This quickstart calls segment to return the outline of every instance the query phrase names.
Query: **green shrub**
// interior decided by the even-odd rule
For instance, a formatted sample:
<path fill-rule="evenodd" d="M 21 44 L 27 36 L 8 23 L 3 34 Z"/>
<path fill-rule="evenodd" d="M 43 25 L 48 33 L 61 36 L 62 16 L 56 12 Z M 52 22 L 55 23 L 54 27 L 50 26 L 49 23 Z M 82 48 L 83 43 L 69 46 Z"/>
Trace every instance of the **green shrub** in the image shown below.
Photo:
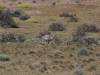
<path fill-rule="evenodd" d="M 50 21 L 56 21 L 56 19 L 54 18 L 49 18 Z"/>
<path fill-rule="evenodd" d="M 10 59 L 10 57 L 9 56 L 0 54 L 0 61 L 9 61 Z"/>
<path fill-rule="evenodd" d="M 30 23 L 38 23 L 38 21 L 34 19 L 31 18 L 31 19 L 24 20 L 27 22 Z"/>
<path fill-rule="evenodd" d="M 19 4 L 18 7 L 21 8 L 31 8 L 31 6 L 27 4 Z"/>
<path fill-rule="evenodd" d="M 82 48 L 80 49 L 76 52 L 77 54 L 77 56 L 84 55 L 84 56 L 88 56 L 89 54 L 88 50 L 86 48 Z"/>
<path fill-rule="evenodd" d="M 6 8 L 6 7 L 0 4 L 0 9 L 2 9 Z"/>

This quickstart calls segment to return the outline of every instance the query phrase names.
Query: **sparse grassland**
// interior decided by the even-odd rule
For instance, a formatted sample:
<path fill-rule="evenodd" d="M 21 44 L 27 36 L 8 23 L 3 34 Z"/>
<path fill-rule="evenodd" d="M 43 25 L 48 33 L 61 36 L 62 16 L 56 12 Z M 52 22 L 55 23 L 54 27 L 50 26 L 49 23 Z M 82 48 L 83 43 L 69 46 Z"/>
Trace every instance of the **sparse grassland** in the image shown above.
<path fill-rule="evenodd" d="M 10 57 L 1 56 L 1 58 L 5 60 L 5 57 L 7 60 L 10 59 L 10 61 L 0 61 L 0 75 L 47 75 L 73 75 L 73 71 L 75 72 L 80 71 L 79 74 L 86 75 L 99 75 L 100 73 L 100 45 L 93 44 L 91 45 L 81 45 L 77 42 L 73 42 L 72 39 L 72 33 L 76 31 L 79 26 L 85 23 L 88 24 L 93 24 L 95 23 L 99 28 L 100 24 L 100 10 L 98 10 L 100 7 L 100 2 L 87 3 L 83 4 L 85 3 L 74 4 L 76 3 L 70 4 L 66 3 L 67 0 L 54 0 L 53 2 L 57 2 L 55 6 L 52 6 L 52 2 L 51 0 L 37 0 L 37 2 L 33 4 L 31 0 L 20 0 L 21 3 L 30 5 L 27 9 L 23 9 L 21 8 L 23 11 L 31 16 L 31 18 L 27 20 L 21 20 L 17 17 L 12 17 L 15 22 L 19 24 L 19 28 L 0 28 L 0 55 L 9 55 Z M 51 33 L 52 36 L 53 34 L 58 37 L 59 37 L 62 42 L 63 43 L 56 43 L 53 41 L 51 41 L 49 45 L 44 42 L 46 41 L 42 40 L 42 35 L 40 38 L 35 37 L 39 34 L 40 35 L 48 34 L 44 31 L 47 31 Z M 9 32 L 15 33 L 16 40 L 18 40 L 18 37 L 21 42 L 1 42 L 1 37 L 2 33 L 11 33 Z M 54 31 L 48 30 L 50 24 L 52 24 L 52 22 L 58 23 L 62 23 L 64 26 L 64 30 L 60 31 Z M 67 12 L 71 14 L 76 14 L 76 16 L 74 17 L 78 18 L 78 22 L 68 22 L 69 18 L 70 17 L 62 17 L 58 16 L 63 12 Z M 11 1 L 9 3 L 9 0 L 6 0 L 6 3 L 2 5 L 9 7 L 8 6 L 10 7 L 11 11 L 12 10 L 21 9 L 18 6 L 18 4 L 19 0 L 15 1 L 14 4 L 15 5 L 10 6 L 9 5 Z M 85 33 L 89 36 L 98 37 L 100 38 L 100 32 L 97 33 L 93 32 L 87 32 Z M 0 0 L 1 3 L 3 3 L 2 0 Z M 18 34 L 24 34 L 22 35 L 17 36 L 19 35 Z M 79 56 L 77 56 L 77 51 L 78 53 Z M 24 8 L 26 8 L 26 5 L 25 6 Z M 60 27 L 58 26 L 57 26 L 58 28 Z M 26 36 L 24 37 L 23 35 L 24 35 Z M 85 50 L 83 49 L 84 47 L 85 49 Z M 29 7 L 31 6 L 32 8 Z M 89 56 L 84 56 L 87 55 Z M 78 71 L 77 69 L 78 66 Z"/>

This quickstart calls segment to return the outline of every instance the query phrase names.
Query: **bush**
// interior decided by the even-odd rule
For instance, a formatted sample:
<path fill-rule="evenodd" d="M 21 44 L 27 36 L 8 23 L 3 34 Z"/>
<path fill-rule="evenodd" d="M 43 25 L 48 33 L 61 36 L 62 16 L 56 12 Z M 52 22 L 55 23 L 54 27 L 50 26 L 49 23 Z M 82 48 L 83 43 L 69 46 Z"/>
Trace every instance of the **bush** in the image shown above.
<path fill-rule="evenodd" d="M 10 11 L 10 15 L 14 17 L 18 17 L 22 15 L 23 14 L 25 13 L 21 10 L 19 9 L 12 11 Z"/>
<path fill-rule="evenodd" d="M 18 40 L 19 42 L 23 42 L 26 41 L 26 37 L 24 35 L 20 34 L 18 36 Z"/>
<path fill-rule="evenodd" d="M 15 17 L 19 17 L 21 21 L 22 20 L 26 20 L 30 18 L 30 16 L 21 10 L 19 9 L 13 11 L 11 12 L 10 10 L 10 15 Z"/>
<path fill-rule="evenodd" d="M 30 23 L 38 23 L 38 21 L 34 19 L 31 18 L 31 19 L 24 20 L 27 22 Z"/>
<path fill-rule="evenodd" d="M 84 55 L 84 56 L 88 56 L 89 54 L 88 50 L 86 48 L 82 48 L 80 49 L 76 52 L 77 54 L 77 56 Z"/>
<path fill-rule="evenodd" d="M 85 36 L 87 37 L 83 37 L 83 44 L 88 45 L 96 44 L 97 45 L 99 40 L 98 39 L 98 38 L 91 36 Z"/>
<path fill-rule="evenodd" d="M 55 43 L 59 43 L 58 44 L 62 43 L 62 41 L 59 37 L 55 36 L 54 35 L 54 39 L 53 39 Z"/>
<path fill-rule="evenodd" d="M 0 4 L 0 9 L 2 9 L 7 8 L 5 6 L 1 5 Z"/>
<path fill-rule="evenodd" d="M 10 57 L 9 56 L 0 54 L 0 61 L 9 61 L 10 59 Z"/>
<path fill-rule="evenodd" d="M 61 31 L 65 30 L 65 26 L 61 23 L 53 23 L 49 25 L 49 30 L 54 31 Z"/>
<path fill-rule="evenodd" d="M 83 38 L 84 37 L 87 35 L 84 31 L 85 30 L 79 29 L 77 29 L 75 33 L 74 31 L 72 34 L 73 38 L 71 39 L 75 42 L 79 42 L 81 45 L 83 42 L 82 40 Z"/>
<path fill-rule="evenodd" d="M 16 36 L 15 38 L 14 33 L 9 33 L 7 34 L 2 34 L 1 39 L 2 42 L 15 42 L 16 40 Z"/>
<path fill-rule="evenodd" d="M 31 17 L 27 14 L 23 14 L 19 16 L 20 20 L 26 20 L 30 18 Z M 35 21 L 34 20 L 34 22 L 35 22 Z"/>
<path fill-rule="evenodd" d="M 67 12 L 62 12 L 60 15 L 60 17 L 71 17 L 72 15 Z"/>
<path fill-rule="evenodd" d="M 83 70 L 81 68 L 77 68 L 73 70 L 73 75 L 83 75 Z"/>
<path fill-rule="evenodd" d="M 24 42 L 26 40 L 25 36 L 21 34 L 17 36 L 14 35 L 14 33 L 5 33 L 7 34 L 2 34 L 1 37 L 1 42 Z"/>
<path fill-rule="evenodd" d="M 31 6 L 27 4 L 19 4 L 18 7 L 21 8 L 31 8 Z"/>
<path fill-rule="evenodd" d="M 56 21 L 56 19 L 54 18 L 49 18 L 50 21 Z"/>
<path fill-rule="evenodd" d="M 1 11 L 0 18 L 0 27 L 9 28 L 19 28 L 18 24 L 16 24 L 10 15 L 6 13 L 3 13 L 1 10 L 0 13 Z"/>
<path fill-rule="evenodd" d="M 56 4 L 56 2 L 52 2 L 52 6 L 55 6 Z"/>
<path fill-rule="evenodd" d="M 81 31 L 81 29 L 85 31 L 86 32 L 100 32 L 100 28 L 95 24 L 89 24 L 89 25 L 85 23 L 86 24 L 83 24 L 77 27 L 79 28 L 76 29 L 80 29 Z"/>

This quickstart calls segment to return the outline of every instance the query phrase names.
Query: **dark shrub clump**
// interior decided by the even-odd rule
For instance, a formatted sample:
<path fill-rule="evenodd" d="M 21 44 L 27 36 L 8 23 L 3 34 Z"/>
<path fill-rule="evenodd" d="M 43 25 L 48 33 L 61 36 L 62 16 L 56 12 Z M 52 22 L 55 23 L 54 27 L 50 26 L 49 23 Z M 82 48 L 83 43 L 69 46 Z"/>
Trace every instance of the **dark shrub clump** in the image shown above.
<path fill-rule="evenodd" d="M 72 15 L 67 12 L 62 12 L 60 15 L 60 17 L 71 17 Z"/>
<path fill-rule="evenodd" d="M 78 28 L 79 29 L 85 30 L 83 31 L 85 32 L 100 32 L 100 28 L 95 24 L 89 24 L 89 25 L 85 23 L 85 24 L 80 25 Z"/>
<path fill-rule="evenodd" d="M 19 33 L 18 37 L 17 37 L 19 42 L 23 42 L 27 39 L 26 38 L 24 35 L 20 34 Z"/>
<path fill-rule="evenodd" d="M 10 15 L 8 13 L 10 12 L 6 13 L 8 12 L 4 13 L 3 14 L 2 10 L 0 10 L 1 14 L 0 12 L 0 27 L 9 28 L 19 28 L 19 27 L 14 21 Z"/>
<path fill-rule="evenodd" d="M 61 31 L 65 30 L 65 26 L 61 23 L 52 23 L 51 25 L 50 23 L 49 30 L 54 31 Z"/>
<path fill-rule="evenodd" d="M 1 42 L 24 42 L 26 40 L 25 36 L 21 34 L 17 36 L 14 35 L 14 33 L 6 33 L 5 35 L 5 33 L 1 35 L 1 40 L 0 38 Z"/>

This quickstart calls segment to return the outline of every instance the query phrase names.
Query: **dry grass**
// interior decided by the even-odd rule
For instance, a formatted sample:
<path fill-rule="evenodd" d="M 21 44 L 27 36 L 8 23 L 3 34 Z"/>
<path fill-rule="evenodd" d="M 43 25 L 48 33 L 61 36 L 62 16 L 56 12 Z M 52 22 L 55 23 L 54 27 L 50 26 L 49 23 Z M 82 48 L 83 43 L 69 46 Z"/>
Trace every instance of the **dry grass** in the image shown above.
<path fill-rule="evenodd" d="M 40 42 L 36 42 L 31 43 L 0 43 L 0 54 L 6 54 L 10 56 L 11 60 L 9 61 L 4 62 L 0 61 L 0 75 L 42 75 L 48 75 L 46 74 L 45 73 L 46 69 L 51 71 L 50 75 L 72 75 L 72 70 L 77 67 L 82 67 L 82 68 L 84 71 L 84 75 L 93 75 L 100 74 L 99 72 L 100 68 L 100 58 L 95 54 L 100 54 L 100 47 L 98 46 L 87 46 L 87 48 L 89 51 L 89 56 L 83 56 L 77 57 L 76 52 L 79 48 L 82 48 L 86 46 L 84 46 L 66 45 L 65 43 L 61 44 L 58 44 L 52 43 L 49 45 L 44 44 L 43 47 L 39 46 L 40 44 L 41 46 Z M 26 9 L 21 9 L 32 16 L 30 17 L 35 19 L 38 20 L 38 23 L 27 23 L 24 21 L 19 20 L 18 18 L 14 18 L 14 19 L 20 26 L 20 28 L 14 29 L 13 28 L 5 29 L 1 28 L 0 30 L 0 34 L 6 32 L 13 32 L 16 34 L 20 33 L 24 33 L 27 38 L 27 39 L 31 39 L 33 38 L 40 32 L 48 29 L 48 26 L 53 22 L 48 20 L 49 17 L 53 17 L 56 18 L 56 22 L 62 22 L 65 26 L 66 24 L 66 31 L 60 32 L 51 32 L 63 39 L 66 38 L 70 38 L 72 37 L 72 33 L 77 27 L 78 26 L 84 23 L 96 23 L 99 27 L 100 25 L 100 11 L 98 10 L 100 7 L 100 2 L 92 4 L 93 3 L 88 3 L 80 5 L 81 4 L 70 4 L 66 5 L 61 3 L 57 3 L 58 5 L 54 7 L 50 5 L 51 1 L 47 0 L 43 2 L 39 1 L 35 4 L 30 2 L 32 1 L 31 0 L 27 1 L 23 0 L 20 0 L 20 2 L 25 3 L 32 5 L 32 8 Z M 65 11 L 74 14 L 76 14 L 76 16 L 79 20 L 79 21 L 75 23 L 73 22 L 67 22 L 68 18 L 63 18 L 59 17 L 59 14 Z M 18 5 L 18 1 L 14 2 L 15 5 L 12 7 L 8 5 L 12 2 L 8 0 L 4 5 L 5 5 L 11 9 L 16 9 Z M 29 66 L 33 63 L 39 63 L 41 64 L 39 68 L 33 69 L 32 70 Z M 100 33 L 88 33 L 88 35 L 98 36 L 99 35 L 100 37 Z M 56 50 L 59 50 L 63 53 L 56 55 L 55 53 Z M 40 39 L 38 40 L 42 42 L 42 39 Z M 25 33 L 29 32 L 29 34 L 25 34 Z M 3 4 L 2 0 L 0 2 Z M 56 0 L 59 1 L 61 0 Z M 46 66 L 43 65 L 45 64 Z M 67 0 L 63 0 L 65 1 Z M 49 4 L 47 4 L 48 2 Z"/>

